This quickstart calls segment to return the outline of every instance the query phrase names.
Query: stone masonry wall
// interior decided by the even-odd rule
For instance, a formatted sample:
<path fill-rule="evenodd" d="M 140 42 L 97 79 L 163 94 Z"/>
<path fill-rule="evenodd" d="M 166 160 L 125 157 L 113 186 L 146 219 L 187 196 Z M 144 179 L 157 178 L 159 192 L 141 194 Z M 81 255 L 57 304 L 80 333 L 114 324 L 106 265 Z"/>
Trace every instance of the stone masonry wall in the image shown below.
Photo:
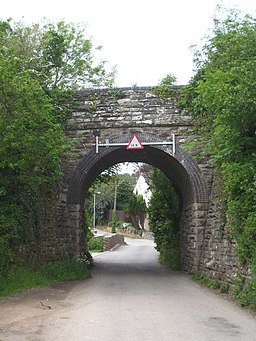
<path fill-rule="evenodd" d="M 125 245 L 124 236 L 117 234 L 112 234 L 114 235 L 104 236 L 104 249 L 105 251 L 109 251 L 120 245 Z"/>
<path fill-rule="evenodd" d="M 124 89 L 113 91 L 82 91 L 77 93 L 73 105 L 73 111 L 66 121 L 66 128 L 67 134 L 70 140 L 76 139 L 77 142 L 73 149 L 74 157 L 70 157 L 64 164 L 65 170 L 65 174 L 67 177 L 72 175 L 77 165 L 77 158 L 81 158 L 86 155 L 91 148 L 95 148 L 95 134 L 100 134 L 100 142 L 103 143 L 107 140 L 124 135 L 137 133 L 162 135 L 163 140 L 170 141 L 173 133 L 180 135 L 192 128 L 192 119 L 188 113 L 177 108 L 177 104 L 175 99 L 168 101 L 162 100 L 151 93 L 151 88 Z"/>
<path fill-rule="evenodd" d="M 225 228 L 221 210 L 221 206 L 218 193 L 218 183 L 217 178 L 213 177 L 211 194 L 210 195 L 207 211 L 207 218 L 205 226 L 202 246 L 199 259 L 199 268 L 201 273 L 206 276 L 232 285 L 238 274 L 242 274 L 246 279 L 250 279 L 251 275 L 251 270 L 246 266 L 242 265 L 238 258 L 235 254 L 236 244 L 229 233 L 229 231 Z"/>

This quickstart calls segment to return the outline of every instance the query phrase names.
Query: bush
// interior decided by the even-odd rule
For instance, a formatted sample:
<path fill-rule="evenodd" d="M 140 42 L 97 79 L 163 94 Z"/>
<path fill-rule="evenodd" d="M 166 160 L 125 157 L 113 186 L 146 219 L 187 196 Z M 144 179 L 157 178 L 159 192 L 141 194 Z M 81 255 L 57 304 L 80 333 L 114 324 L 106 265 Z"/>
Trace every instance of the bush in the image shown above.
<path fill-rule="evenodd" d="M 246 307 L 256 312 L 256 265 L 254 265 L 253 268 L 253 275 L 252 279 L 249 283 L 245 284 L 245 280 L 244 276 L 239 273 L 238 273 L 234 282 L 234 286 L 232 292 L 233 298 L 238 301 L 241 305 L 242 307 Z"/>
<path fill-rule="evenodd" d="M 104 237 L 100 236 L 99 237 L 95 236 L 93 236 L 89 241 L 89 251 L 94 252 L 103 252 L 104 250 Z"/>
<path fill-rule="evenodd" d="M 198 273 L 194 274 L 193 273 L 192 279 L 196 280 L 210 288 L 215 289 L 220 289 L 221 292 L 222 288 L 220 282 L 214 279 L 209 278 L 205 277 L 202 275 Z"/>
<path fill-rule="evenodd" d="M 150 187 L 152 194 L 149 204 L 148 210 L 149 218 L 149 223 L 152 233 L 153 231 L 156 245 L 156 249 L 160 252 L 160 261 L 174 270 L 179 270 L 181 261 L 180 256 L 180 241 L 179 220 L 181 203 L 179 197 L 168 178 L 159 170 L 155 170 L 151 178 L 151 185 Z"/>
<path fill-rule="evenodd" d="M 162 264 L 166 265 L 172 269 L 173 270 L 179 270 L 181 265 L 180 246 L 180 237 L 179 233 L 178 233 L 172 236 L 172 238 L 161 245 L 160 260 Z"/>
<path fill-rule="evenodd" d="M 201 156 L 208 155 L 210 163 L 214 166 L 216 174 L 219 179 L 219 191 L 222 200 L 225 219 L 225 231 L 228 238 L 233 237 L 236 242 L 238 255 L 243 264 L 255 267 L 256 255 L 256 143 L 255 135 L 256 127 L 256 92 L 255 63 L 251 61 L 255 60 L 255 21 L 253 17 L 248 15 L 241 17 L 237 11 L 230 11 L 225 19 L 221 11 L 219 18 L 215 17 L 213 30 L 202 48 L 195 52 L 195 59 L 196 73 L 182 92 L 182 99 L 179 104 L 192 114 L 196 128 L 194 132 L 202 138 L 200 144 L 196 143 L 196 152 L 200 152 Z M 235 283 L 234 296 L 243 305 L 256 308 L 256 278 L 244 290 L 244 283 Z M 241 280 L 237 277 L 236 282 Z"/>
<path fill-rule="evenodd" d="M 12 258 L 12 253 L 11 248 L 9 244 L 9 241 L 6 237 L 5 239 L 1 237 L 0 238 L 0 280 L 2 276 L 7 274 L 9 270 Z"/>
<path fill-rule="evenodd" d="M 239 302 L 239 303 L 242 307 L 246 307 L 256 312 L 256 284 L 255 282 L 251 282 L 246 288 L 242 289 L 235 287 L 233 291 L 233 298 Z"/>

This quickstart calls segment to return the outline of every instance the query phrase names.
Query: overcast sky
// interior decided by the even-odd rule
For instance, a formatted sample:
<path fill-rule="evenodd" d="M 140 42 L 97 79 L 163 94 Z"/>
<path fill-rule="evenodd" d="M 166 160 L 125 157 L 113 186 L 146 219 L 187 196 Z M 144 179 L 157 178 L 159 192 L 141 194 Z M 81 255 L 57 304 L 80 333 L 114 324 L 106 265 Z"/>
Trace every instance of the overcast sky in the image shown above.
<path fill-rule="evenodd" d="M 199 44 L 202 38 L 207 34 L 207 30 L 212 26 L 212 20 L 216 6 L 220 2 L 227 8 L 238 8 L 244 13 L 248 13 L 256 16 L 256 5 L 254 0 L 160 0 L 75 0 L 69 1 L 61 0 L 8 0 L 1 3 L 0 18 L 3 20 L 11 17 L 16 21 L 23 17 L 27 23 L 38 22 L 44 17 L 52 21 L 64 19 L 68 22 L 80 22 L 87 23 L 88 35 L 92 37 L 94 44 L 103 46 L 102 57 L 108 60 L 110 65 L 117 65 L 117 77 L 116 86 L 151 86 L 156 84 L 169 73 L 173 73 L 178 79 L 177 84 L 186 84 L 193 74 L 192 53 L 189 47 L 194 44 Z"/>

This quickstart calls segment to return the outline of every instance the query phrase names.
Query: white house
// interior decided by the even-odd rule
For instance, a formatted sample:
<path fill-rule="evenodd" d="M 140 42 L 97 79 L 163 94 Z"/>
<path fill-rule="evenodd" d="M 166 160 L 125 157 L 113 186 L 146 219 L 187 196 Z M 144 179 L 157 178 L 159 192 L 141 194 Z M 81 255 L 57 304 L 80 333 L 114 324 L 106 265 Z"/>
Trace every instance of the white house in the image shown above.
<path fill-rule="evenodd" d="M 138 179 L 133 192 L 134 194 L 138 194 L 142 195 L 145 201 L 147 206 L 148 206 L 149 201 L 151 196 L 151 192 L 147 183 L 145 179 L 141 174 Z"/>

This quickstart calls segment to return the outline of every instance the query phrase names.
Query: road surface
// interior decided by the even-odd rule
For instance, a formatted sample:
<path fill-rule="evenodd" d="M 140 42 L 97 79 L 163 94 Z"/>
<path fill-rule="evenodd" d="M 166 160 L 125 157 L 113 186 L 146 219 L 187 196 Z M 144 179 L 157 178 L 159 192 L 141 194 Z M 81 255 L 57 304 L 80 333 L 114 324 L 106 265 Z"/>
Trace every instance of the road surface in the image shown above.
<path fill-rule="evenodd" d="M 244 341 L 256 341 L 256 318 L 230 301 L 223 295 L 218 294 L 193 282 L 188 275 L 178 272 L 173 272 L 160 265 L 157 259 L 158 255 L 152 241 L 128 239 L 128 246 L 120 247 L 114 251 L 95 255 L 95 266 L 92 279 L 83 281 L 64 283 L 46 288 L 37 289 L 3 300 L 0 304 L 0 341 L 85 341 L 184 341 L 223 341 L 227 340 Z"/>

